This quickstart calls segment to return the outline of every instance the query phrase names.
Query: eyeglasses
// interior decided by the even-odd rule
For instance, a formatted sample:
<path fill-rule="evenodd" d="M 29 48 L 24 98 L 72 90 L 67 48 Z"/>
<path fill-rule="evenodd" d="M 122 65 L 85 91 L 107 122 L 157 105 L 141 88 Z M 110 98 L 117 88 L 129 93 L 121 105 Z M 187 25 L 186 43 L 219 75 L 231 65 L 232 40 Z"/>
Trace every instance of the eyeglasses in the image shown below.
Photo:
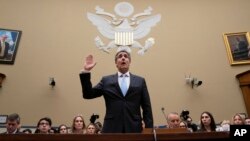
<path fill-rule="evenodd" d="M 39 125 L 49 125 L 49 123 L 47 122 L 40 122 Z"/>

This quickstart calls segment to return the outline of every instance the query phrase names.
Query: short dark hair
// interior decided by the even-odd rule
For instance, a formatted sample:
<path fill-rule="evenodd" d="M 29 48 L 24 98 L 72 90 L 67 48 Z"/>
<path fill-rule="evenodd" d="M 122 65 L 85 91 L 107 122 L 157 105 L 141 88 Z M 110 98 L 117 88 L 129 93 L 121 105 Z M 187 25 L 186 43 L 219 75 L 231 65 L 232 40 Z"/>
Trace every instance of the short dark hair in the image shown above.
<path fill-rule="evenodd" d="M 124 52 L 128 54 L 129 61 L 130 59 L 131 61 L 131 56 L 129 52 L 125 50 L 121 50 L 117 52 L 115 56 L 115 63 L 118 57 L 118 54 L 121 54 L 119 53 Z"/>
<path fill-rule="evenodd" d="M 8 121 L 17 121 L 18 125 L 20 122 L 20 116 L 16 113 L 15 113 L 8 115 L 7 120 Z"/>
<path fill-rule="evenodd" d="M 27 128 L 28 129 L 25 129 L 21 132 L 26 133 L 24 132 L 32 133 L 32 130 Z"/>
<path fill-rule="evenodd" d="M 37 128 L 39 126 L 41 121 L 44 120 L 48 122 L 51 127 L 52 123 L 52 122 L 50 118 L 48 117 L 43 117 L 45 118 L 41 118 L 37 124 Z"/>

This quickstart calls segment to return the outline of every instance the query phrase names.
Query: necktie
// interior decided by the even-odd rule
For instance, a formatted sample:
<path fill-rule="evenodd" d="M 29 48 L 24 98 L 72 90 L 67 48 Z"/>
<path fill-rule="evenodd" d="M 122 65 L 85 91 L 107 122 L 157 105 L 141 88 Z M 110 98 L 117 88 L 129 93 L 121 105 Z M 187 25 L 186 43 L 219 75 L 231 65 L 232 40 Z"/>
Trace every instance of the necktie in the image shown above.
<path fill-rule="evenodd" d="M 122 77 L 121 80 L 121 89 L 124 96 L 126 95 L 128 87 L 127 88 L 126 78 L 126 74 L 124 74 L 120 77 Z"/>

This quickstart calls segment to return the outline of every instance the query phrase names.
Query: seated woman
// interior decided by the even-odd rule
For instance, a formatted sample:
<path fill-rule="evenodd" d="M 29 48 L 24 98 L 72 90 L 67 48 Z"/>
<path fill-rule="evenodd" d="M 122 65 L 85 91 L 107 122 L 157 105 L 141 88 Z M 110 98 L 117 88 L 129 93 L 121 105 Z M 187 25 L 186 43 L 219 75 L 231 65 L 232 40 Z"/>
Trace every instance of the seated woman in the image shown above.
<path fill-rule="evenodd" d="M 202 132 L 209 132 L 216 131 L 216 125 L 213 115 L 209 112 L 206 111 L 202 113 L 200 117 L 200 129 L 197 131 Z"/>
<path fill-rule="evenodd" d="M 234 125 L 244 125 L 245 123 L 245 119 L 241 114 L 237 113 L 232 117 L 232 121 L 231 124 Z"/>
<path fill-rule="evenodd" d="M 230 131 L 230 121 L 228 120 L 223 120 L 220 125 L 221 126 L 217 128 L 217 131 Z"/>
<path fill-rule="evenodd" d="M 58 133 L 61 134 L 67 134 L 68 132 L 68 127 L 64 124 L 60 124 L 62 125 L 59 125 L 58 129 Z"/>
<path fill-rule="evenodd" d="M 188 132 L 193 132 L 192 128 L 189 128 L 187 122 L 185 121 L 181 121 L 179 124 L 180 129 L 181 128 L 184 128 L 188 130 Z"/>
<path fill-rule="evenodd" d="M 71 133 L 76 134 L 85 134 L 86 132 L 86 127 L 83 116 L 79 115 L 74 117 L 71 129 Z"/>
<path fill-rule="evenodd" d="M 94 123 L 90 123 L 87 127 L 86 132 L 86 134 L 96 134 L 97 133 L 97 129 L 95 124 Z"/>

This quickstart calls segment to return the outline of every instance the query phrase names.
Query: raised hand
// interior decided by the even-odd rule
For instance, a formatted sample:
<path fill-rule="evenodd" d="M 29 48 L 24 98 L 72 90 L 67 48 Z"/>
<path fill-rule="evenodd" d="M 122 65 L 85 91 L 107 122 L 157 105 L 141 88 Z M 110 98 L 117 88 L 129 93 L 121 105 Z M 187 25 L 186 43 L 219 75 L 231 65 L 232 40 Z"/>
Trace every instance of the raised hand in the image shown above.
<path fill-rule="evenodd" d="M 93 58 L 93 54 L 92 56 L 91 54 L 87 56 L 85 60 L 84 66 L 84 70 L 86 71 L 90 71 L 96 64 L 96 63 Z"/>

